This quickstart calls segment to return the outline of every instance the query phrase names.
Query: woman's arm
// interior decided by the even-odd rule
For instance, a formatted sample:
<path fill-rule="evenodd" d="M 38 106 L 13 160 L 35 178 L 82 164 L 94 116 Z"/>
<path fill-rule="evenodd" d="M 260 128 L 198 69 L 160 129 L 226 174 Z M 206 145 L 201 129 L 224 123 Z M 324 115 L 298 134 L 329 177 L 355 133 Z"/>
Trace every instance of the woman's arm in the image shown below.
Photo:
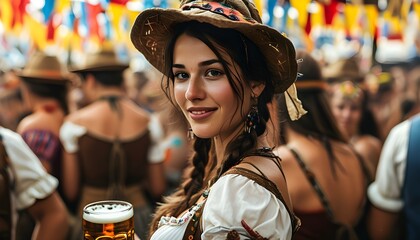
<path fill-rule="evenodd" d="M 59 196 L 57 192 L 53 192 L 53 193 L 44 199 L 38 200 L 32 205 L 26 209 L 37 222 L 37 230 L 34 234 L 33 238 L 38 240 L 55 240 L 66 239 L 69 229 L 69 220 L 66 208 L 62 200 Z"/>
<path fill-rule="evenodd" d="M 63 160 L 63 164 L 62 166 L 65 171 L 63 171 L 62 182 L 64 193 L 66 197 L 69 201 L 75 201 L 77 198 L 79 193 L 80 177 L 79 168 L 76 156 L 76 154 L 70 153 L 63 151 L 62 160 Z"/>

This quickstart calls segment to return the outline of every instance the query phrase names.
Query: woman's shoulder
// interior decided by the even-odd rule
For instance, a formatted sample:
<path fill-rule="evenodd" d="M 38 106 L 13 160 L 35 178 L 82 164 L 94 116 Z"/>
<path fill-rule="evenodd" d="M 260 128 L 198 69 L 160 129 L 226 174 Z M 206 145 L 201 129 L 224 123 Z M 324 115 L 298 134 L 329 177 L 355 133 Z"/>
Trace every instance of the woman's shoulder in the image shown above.
<path fill-rule="evenodd" d="M 381 141 L 377 138 L 373 136 L 369 135 L 361 135 L 354 144 L 356 146 L 358 146 L 366 148 L 372 150 L 380 150 L 382 145 Z"/>
<path fill-rule="evenodd" d="M 52 117 L 47 114 L 41 112 L 39 113 L 34 113 L 30 115 L 29 115 L 20 121 L 19 126 L 18 124 L 17 132 L 21 134 L 28 131 L 35 130 L 43 130 L 52 132 L 57 135 L 58 135 L 59 129 L 62 123 L 62 119 L 57 119 Z"/>

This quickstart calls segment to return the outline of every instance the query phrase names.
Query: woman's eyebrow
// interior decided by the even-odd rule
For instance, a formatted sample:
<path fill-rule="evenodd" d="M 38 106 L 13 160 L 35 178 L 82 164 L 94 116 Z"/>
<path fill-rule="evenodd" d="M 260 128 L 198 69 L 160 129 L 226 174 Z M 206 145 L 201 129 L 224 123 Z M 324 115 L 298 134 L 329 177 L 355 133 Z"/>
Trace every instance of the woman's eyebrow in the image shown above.
<path fill-rule="evenodd" d="M 216 63 L 221 63 L 221 61 L 217 59 L 209 59 L 211 60 L 207 60 L 199 63 L 199 67 L 206 66 Z M 172 68 L 177 68 L 184 69 L 185 67 L 185 65 L 181 64 L 174 64 L 173 63 Z"/>

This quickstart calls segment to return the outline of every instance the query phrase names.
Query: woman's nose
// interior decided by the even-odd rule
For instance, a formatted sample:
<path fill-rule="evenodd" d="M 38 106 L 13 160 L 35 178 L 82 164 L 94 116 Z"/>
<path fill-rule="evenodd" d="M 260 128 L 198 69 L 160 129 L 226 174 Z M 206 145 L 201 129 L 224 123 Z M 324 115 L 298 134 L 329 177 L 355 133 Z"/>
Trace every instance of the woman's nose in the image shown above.
<path fill-rule="evenodd" d="M 198 77 L 191 77 L 185 94 L 185 98 L 190 101 L 201 99 L 202 99 L 205 97 L 205 93 L 202 80 Z"/>

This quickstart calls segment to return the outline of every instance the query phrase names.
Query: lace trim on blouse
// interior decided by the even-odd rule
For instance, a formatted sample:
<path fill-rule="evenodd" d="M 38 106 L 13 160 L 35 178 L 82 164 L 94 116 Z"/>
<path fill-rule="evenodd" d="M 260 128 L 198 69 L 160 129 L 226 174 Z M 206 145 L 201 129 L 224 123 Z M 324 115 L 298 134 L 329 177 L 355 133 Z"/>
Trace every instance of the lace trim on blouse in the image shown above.
<path fill-rule="evenodd" d="M 179 226 L 190 221 L 190 219 L 194 217 L 196 212 L 204 205 L 205 201 L 205 199 L 203 202 L 196 204 L 195 204 L 186 212 L 180 217 L 177 218 L 172 216 L 162 216 L 158 224 L 158 228 L 164 225 Z"/>

